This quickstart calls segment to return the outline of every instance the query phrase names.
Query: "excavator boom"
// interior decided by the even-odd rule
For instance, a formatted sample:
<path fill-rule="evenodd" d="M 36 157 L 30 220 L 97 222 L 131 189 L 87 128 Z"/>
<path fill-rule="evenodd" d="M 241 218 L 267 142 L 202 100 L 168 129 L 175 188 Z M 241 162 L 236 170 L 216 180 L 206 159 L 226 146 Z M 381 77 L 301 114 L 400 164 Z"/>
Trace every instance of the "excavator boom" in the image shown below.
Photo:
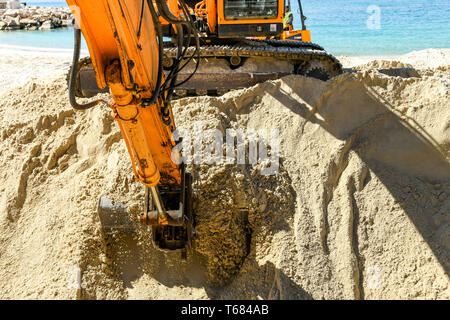
<path fill-rule="evenodd" d="M 171 84 L 176 75 L 171 75 L 172 79 L 164 76 L 162 66 L 163 46 L 161 26 L 154 3 L 150 0 L 67 0 L 87 44 L 98 87 L 103 90 L 108 88 L 113 100 L 110 106 L 120 129 L 130 155 L 135 176 L 146 188 L 146 203 L 145 210 L 141 217 L 142 222 L 153 227 L 154 240 L 161 249 L 183 249 L 191 236 L 187 234 L 190 227 L 189 198 L 190 180 L 182 165 L 175 164 L 181 155 L 173 148 L 176 144 L 172 136 L 175 126 L 170 104 Z M 84 109 L 97 104 L 79 105 L 76 101 L 76 85 L 79 80 L 78 64 L 80 41 L 80 31 L 75 29 L 75 52 L 69 88 L 72 105 L 77 109 Z M 105 215 L 124 214 L 123 210 L 117 210 L 107 201 L 99 199 L 99 212 L 102 222 Z M 161 0 L 159 14 L 175 22 L 177 29 L 181 24 L 188 30 L 192 24 L 188 21 L 176 18 L 164 13 L 165 0 Z M 110 231 L 115 229 L 110 225 Z"/>

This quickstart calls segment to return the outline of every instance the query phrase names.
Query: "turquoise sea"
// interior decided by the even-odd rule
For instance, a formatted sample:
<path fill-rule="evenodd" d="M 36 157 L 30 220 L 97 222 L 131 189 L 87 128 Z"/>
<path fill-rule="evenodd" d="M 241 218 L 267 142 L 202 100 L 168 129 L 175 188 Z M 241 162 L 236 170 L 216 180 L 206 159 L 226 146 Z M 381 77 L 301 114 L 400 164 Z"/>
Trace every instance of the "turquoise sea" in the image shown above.
<path fill-rule="evenodd" d="M 320 44 L 335 55 L 395 55 L 428 48 L 450 48 L 450 0 L 322 0 L 302 0 L 307 26 L 311 31 L 313 42 Z M 0 45 L 33 46 L 48 48 L 63 48 L 68 49 L 72 47 L 72 29 L 47 31 L 22 31 L 0 32 Z M 33 1 L 26 1 L 29 5 L 52 6 L 66 6 L 64 1 L 43 2 Z M 300 21 L 298 13 L 298 0 L 290 0 L 294 14 L 294 23 L 296 27 L 300 28 Z"/>

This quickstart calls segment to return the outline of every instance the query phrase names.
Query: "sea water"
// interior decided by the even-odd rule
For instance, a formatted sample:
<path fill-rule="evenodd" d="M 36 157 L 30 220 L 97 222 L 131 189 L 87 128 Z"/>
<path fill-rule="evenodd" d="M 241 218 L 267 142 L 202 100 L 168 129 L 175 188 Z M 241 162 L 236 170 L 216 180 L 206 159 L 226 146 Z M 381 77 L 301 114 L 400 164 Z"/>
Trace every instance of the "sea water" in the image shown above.
<path fill-rule="evenodd" d="M 327 50 L 336 55 L 395 55 L 428 48 L 450 48 L 450 0 L 313 0 L 302 0 L 304 14 L 307 18 L 306 23 L 307 28 L 311 30 L 313 42 L 321 45 Z M 58 29 L 49 31 L 18 31 L 0 32 L 0 46 L 22 46 L 48 48 L 57 48 L 70 49 L 73 45 L 73 30 L 67 29 Z M 290 0 L 294 18 L 294 27 L 301 28 L 298 6 L 298 0 Z M 25 1 L 28 5 L 51 6 L 56 7 L 67 5 L 64 1 L 41 2 L 29 0 Z"/>

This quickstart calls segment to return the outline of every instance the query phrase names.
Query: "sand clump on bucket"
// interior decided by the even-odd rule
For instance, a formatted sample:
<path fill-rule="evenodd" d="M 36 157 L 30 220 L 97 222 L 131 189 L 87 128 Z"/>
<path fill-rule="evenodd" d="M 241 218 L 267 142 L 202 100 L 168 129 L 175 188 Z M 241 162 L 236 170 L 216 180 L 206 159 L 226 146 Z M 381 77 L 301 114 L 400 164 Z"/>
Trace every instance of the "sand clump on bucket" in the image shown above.
<path fill-rule="evenodd" d="M 290 76 L 218 97 L 185 98 L 174 102 L 175 119 L 179 128 L 195 132 L 197 122 L 205 129 L 279 130 L 280 158 L 278 174 L 262 176 L 266 164 L 188 165 L 193 175 L 194 205 L 198 234 L 194 249 L 183 262 L 178 254 L 158 251 L 152 245 L 150 231 L 136 223 L 136 233 L 103 235 L 95 208 L 98 196 L 103 195 L 126 204 L 133 218 L 143 209 L 143 187 L 134 180 L 130 161 L 119 131 L 106 105 L 84 112 L 74 112 L 68 104 L 66 83 L 62 77 L 41 81 L 33 81 L 4 93 L 0 102 L 1 165 L 0 212 L 0 298 L 134 299 L 233 298 L 264 299 L 402 299 L 411 298 L 450 299 L 449 287 L 450 127 L 448 68 L 441 66 L 435 74 L 404 78 L 386 75 L 368 67 L 325 83 L 299 76 Z M 377 67 L 390 68 L 379 61 Z"/>

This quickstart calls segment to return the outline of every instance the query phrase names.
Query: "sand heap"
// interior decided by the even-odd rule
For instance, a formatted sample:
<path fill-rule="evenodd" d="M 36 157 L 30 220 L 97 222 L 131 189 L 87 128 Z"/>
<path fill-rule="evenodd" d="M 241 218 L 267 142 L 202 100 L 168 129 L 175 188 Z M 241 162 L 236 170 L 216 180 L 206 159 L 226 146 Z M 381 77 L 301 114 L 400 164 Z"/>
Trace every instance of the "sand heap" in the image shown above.
<path fill-rule="evenodd" d="M 176 253 L 163 253 L 153 248 L 149 231 L 139 225 L 135 234 L 103 236 L 95 209 L 97 197 L 102 194 L 126 203 L 132 216 L 142 210 L 143 187 L 134 180 L 129 159 L 119 131 L 106 106 L 75 113 L 67 103 L 67 89 L 62 77 L 48 83 L 35 81 L 4 94 L 0 102 L 1 165 L 0 208 L 0 298 L 165 299 L 200 298 L 305 299 L 450 298 L 449 280 L 450 144 L 450 112 L 448 71 L 439 70 L 446 78 L 425 75 L 410 78 L 392 77 L 367 68 L 359 72 L 345 75 L 326 83 L 298 76 L 291 76 L 219 97 L 188 98 L 177 101 L 173 107 L 179 128 L 194 130 L 196 121 L 202 121 L 204 129 L 274 129 L 280 133 L 280 166 L 277 175 L 260 175 L 266 164 L 248 165 L 193 165 L 195 210 L 198 235 L 195 251 L 183 262 Z M 76 285 L 77 269 L 81 277 L 81 290 Z"/>

